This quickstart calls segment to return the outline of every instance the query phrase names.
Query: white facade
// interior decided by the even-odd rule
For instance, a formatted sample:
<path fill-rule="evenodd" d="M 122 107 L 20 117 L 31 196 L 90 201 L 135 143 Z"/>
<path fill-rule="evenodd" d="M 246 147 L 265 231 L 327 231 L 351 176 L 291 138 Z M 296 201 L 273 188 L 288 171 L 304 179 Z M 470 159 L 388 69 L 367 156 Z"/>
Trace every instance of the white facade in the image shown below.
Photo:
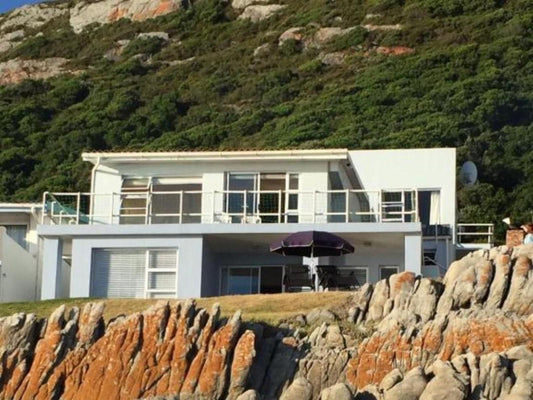
<path fill-rule="evenodd" d="M 0 203 L 0 302 L 29 301 L 36 299 L 39 285 L 38 268 L 38 258 L 39 250 L 37 232 L 37 226 L 41 218 L 41 204 L 25 203 Z"/>
<path fill-rule="evenodd" d="M 319 258 L 320 265 L 335 265 L 340 274 L 356 276 L 359 281 L 374 282 L 395 272 L 407 270 L 432 276 L 440 274 L 454 258 L 456 225 L 455 210 L 455 149 L 377 150 L 352 151 L 338 150 L 319 150 L 224 152 L 118 153 L 85 153 L 83 159 L 93 164 L 91 191 L 87 193 L 45 193 L 43 197 L 43 224 L 37 228 L 41 241 L 42 279 L 38 279 L 41 298 L 112 296 L 139 297 L 195 297 L 237 293 L 273 292 L 287 290 L 287 277 L 292 268 L 309 261 L 300 257 L 286 257 L 270 253 L 269 244 L 295 232 L 307 230 L 329 231 L 342 237 L 355 247 L 355 253 L 339 257 Z"/>

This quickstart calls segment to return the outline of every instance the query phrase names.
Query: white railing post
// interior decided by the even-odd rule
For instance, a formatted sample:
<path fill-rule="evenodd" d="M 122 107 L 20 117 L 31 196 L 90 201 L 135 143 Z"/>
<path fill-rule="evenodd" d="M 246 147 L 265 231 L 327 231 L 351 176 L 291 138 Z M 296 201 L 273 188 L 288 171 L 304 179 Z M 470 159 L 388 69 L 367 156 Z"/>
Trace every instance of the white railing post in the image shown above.
<path fill-rule="evenodd" d="M 378 195 L 378 211 L 379 209 L 378 221 L 380 224 L 383 220 L 383 207 L 382 203 L 383 197 L 383 191 L 384 190 L 380 189 Z"/>
<path fill-rule="evenodd" d="M 44 224 L 45 218 L 45 211 L 48 212 L 47 209 L 46 200 L 46 196 L 47 198 L 48 193 L 46 190 L 43 194 L 42 208 L 41 215 L 41 224 Z"/>
<path fill-rule="evenodd" d="M 184 194 L 183 189 L 180 193 L 179 211 L 179 223 L 182 224 L 183 222 L 183 196 Z"/>
<path fill-rule="evenodd" d="M 316 216 L 317 212 L 316 207 L 316 200 L 317 192 L 316 189 L 313 193 L 312 210 L 312 222 L 315 223 L 316 221 Z"/>
<path fill-rule="evenodd" d="M 278 223 L 281 223 L 282 221 L 282 208 L 283 206 L 284 209 L 285 201 L 284 203 L 282 207 L 282 204 L 282 190 L 278 190 Z M 287 198 L 288 198 L 289 194 L 287 192 L 286 197 Z"/>
<path fill-rule="evenodd" d="M 79 225 L 80 217 L 80 213 L 81 197 L 81 193 L 79 192 L 77 193 L 76 208 L 76 225 Z"/>
<path fill-rule="evenodd" d="M 348 223 L 349 221 L 349 189 L 346 189 L 345 192 L 345 223 Z"/>
<path fill-rule="evenodd" d="M 110 208 L 109 212 L 110 224 L 113 224 L 114 214 L 114 201 L 115 193 L 113 192 L 110 197 Z"/>
<path fill-rule="evenodd" d="M 244 190 L 243 193 L 244 198 L 243 201 L 243 217 L 241 222 L 246 223 L 247 207 L 248 207 L 247 202 L 247 190 Z"/>

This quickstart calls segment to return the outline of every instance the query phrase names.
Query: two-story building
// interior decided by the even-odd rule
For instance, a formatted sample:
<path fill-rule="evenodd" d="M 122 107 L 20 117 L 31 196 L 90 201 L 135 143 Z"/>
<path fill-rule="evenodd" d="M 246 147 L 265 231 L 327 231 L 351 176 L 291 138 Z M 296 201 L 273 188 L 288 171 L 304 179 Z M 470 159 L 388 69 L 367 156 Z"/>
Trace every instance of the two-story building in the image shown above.
<path fill-rule="evenodd" d="M 406 270 L 437 277 L 455 258 L 457 249 L 465 246 L 458 241 L 456 217 L 456 149 L 358 150 L 325 150 L 120 153 L 83 153 L 83 159 L 93 164 L 90 193 L 45 193 L 43 197 L 43 217 L 47 222 L 37 228 L 42 244 L 41 298 L 78 297 L 196 297 L 243 293 L 263 293 L 282 292 L 286 265 L 306 263 L 301 257 L 285 257 L 269 252 L 269 244 L 297 231 L 312 230 L 329 231 L 342 237 L 355 247 L 355 252 L 341 257 L 321 258 L 320 264 L 333 264 L 356 275 L 360 283 L 373 282 L 397 272 Z M 490 247 L 491 237 L 485 244 L 475 244 L 471 248 Z"/>

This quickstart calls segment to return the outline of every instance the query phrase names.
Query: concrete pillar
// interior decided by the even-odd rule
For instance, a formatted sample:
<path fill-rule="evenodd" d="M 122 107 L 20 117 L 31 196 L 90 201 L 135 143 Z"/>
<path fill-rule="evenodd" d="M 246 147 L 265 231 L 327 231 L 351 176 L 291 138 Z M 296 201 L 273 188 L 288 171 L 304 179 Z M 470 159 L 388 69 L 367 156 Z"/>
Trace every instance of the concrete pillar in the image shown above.
<path fill-rule="evenodd" d="M 422 235 L 408 235 L 404 237 L 404 261 L 405 271 L 409 271 L 413 272 L 417 275 L 421 275 L 422 271 L 422 254 L 423 250 L 422 241 Z"/>
<path fill-rule="evenodd" d="M 178 277 L 178 298 L 194 298 L 201 297 L 203 258 L 203 241 L 202 237 L 192 237 L 190 238 L 184 238 L 179 241 L 178 250 L 178 267 L 177 271 Z"/>
<path fill-rule="evenodd" d="M 41 291 L 41 300 L 54 299 L 60 297 L 61 268 L 62 264 L 63 243 L 62 239 L 56 238 L 44 238 L 43 245 L 43 265 Z"/>

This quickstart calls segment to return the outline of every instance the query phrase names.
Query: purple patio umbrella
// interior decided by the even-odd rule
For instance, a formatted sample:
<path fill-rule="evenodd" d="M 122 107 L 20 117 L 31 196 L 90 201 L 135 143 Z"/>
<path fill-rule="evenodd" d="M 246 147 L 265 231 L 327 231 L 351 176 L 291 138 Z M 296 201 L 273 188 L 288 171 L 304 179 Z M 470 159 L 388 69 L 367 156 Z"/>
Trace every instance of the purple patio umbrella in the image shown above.
<path fill-rule="evenodd" d="M 272 243 L 270 247 L 270 251 L 287 256 L 291 255 L 307 257 L 311 258 L 325 256 L 339 256 L 344 254 L 353 253 L 354 249 L 352 245 L 342 238 L 329 232 L 319 231 L 302 231 L 290 235 L 280 241 Z M 312 271 L 317 277 L 315 263 L 313 262 Z M 315 277 L 315 290 L 318 290 L 318 281 Z"/>

